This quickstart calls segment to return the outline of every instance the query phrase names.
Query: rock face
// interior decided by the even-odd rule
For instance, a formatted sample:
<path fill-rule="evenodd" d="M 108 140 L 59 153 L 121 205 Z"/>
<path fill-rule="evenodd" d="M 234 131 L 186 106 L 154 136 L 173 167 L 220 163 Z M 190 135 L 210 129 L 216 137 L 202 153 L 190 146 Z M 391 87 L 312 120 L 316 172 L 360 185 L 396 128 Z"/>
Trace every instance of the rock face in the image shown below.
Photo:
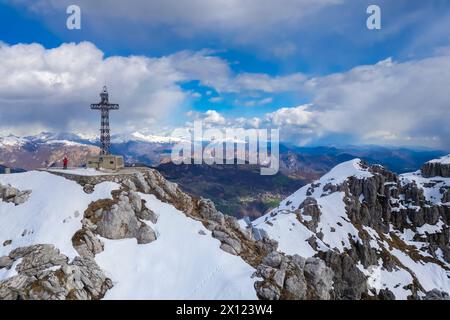
<path fill-rule="evenodd" d="M 426 163 L 422 166 L 421 171 L 423 176 L 428 178 L 433 177 L 450 177 L 450 164 L 449 160 L 445 161 L 438 161 L 434 160 L 436 161 L 431 161 Z"/>
<path fill-rule="evenodd" d="M 91 230 L 87 228 L 79 229 L 72 238 L 72 242 L 74 247 L 81 257 L 85 257 L 94 258 L 96 254 L 102 252 L 104 248 L 103 242 L 98 238 L 96 236 Z"/>
<path fill-rule="evenodd" d="M 333 272 L 331 268 L 327 267 L 324 261 L 318 258 L 313 258 L 305 259 L 297 255 L 291 256 L 282 254 L 276 251 L 272 251 L 263 259 L 253 276 L 262 278 L 263 280 L 255 282 L 255 288 L 260 299 L 269 300 L 287 299 L 292 300 L 302 300 L 309 299 L 328 300 L 332 297 L 333 283 Z"/>
<path fill-rule="evenodd" d="M 323 260 L 333 271 L 333 277 L 334 285 L 333 298 L 347 300 L 360 300 L 363 295 L 367 293 L 368 289 L 366 276 L 358 269 L 353 260 L 347 253 L 339 254 L 333 251 L 329 251 L 322 255 Z"/>
<path fill-rule="evenodd" d="M 27 201 L 31 193 L 31 190 L 27 190 L 21 191 L 9 185 L 5 186 L 4 186 L 0 184 L 0 197 L 4 202 L 13 203 L 17 205 L 24 203 Z"/>
<path fill-rule="evenodd" d="M 84 227 L 91 232 L 99 235 L 108 239 L 116 239 L 135 238 L 139 244 L 146 244 L 156 240 L 157 236 L 155 231 L 142 220 L 143 217 L 156 223 L 157 219 L 156 215 L 150 210 L 145 207 L 145 204 L 136 192 L 132 191 L 121 191 L 115 197 L 113 201 L 107 201 L 101 200 L 94 203 L 86 210 L 85 215 Z M 85 241 L 85 247 L 91 247 L 96 245 Z M 89 233 L 85 232 L 86 236 Z"/>
<path fill-rule="evenodd" d="M 97 299 L 102 298 L 107 290 L 112 287 L 112 282 L 104 274 L 93 259 L 88 257 L 77 257 L 70 263 L 68 263 L 68 258 L 60 253 L 59 250 L 52 245 L 41 245 L 17 248 L 10 253 L 8 258 L 17 263 L 16 270 L 18 274 L 10 278 L 0 282 L 0 300 L 15 300 L 19 299 L 26 300 L 51 300 L 74 299 L 80 300 Z"/>
<path fill-rule="evenodd" d="M 435 289 L 434 290 L 427 292 L 425 296 L 424 295 L 423 300 L 450 300 L 450 296 L 448 293 L 439 291 L 440 290 Z"/>

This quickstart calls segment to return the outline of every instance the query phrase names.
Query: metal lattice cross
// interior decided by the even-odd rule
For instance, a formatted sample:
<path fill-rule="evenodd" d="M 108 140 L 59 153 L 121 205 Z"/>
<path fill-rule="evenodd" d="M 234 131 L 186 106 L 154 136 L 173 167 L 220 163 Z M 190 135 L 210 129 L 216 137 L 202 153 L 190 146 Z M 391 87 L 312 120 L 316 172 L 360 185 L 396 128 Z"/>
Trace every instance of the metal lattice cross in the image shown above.
<path fill-rule="evenodd" d="M 110 138 L 109 115 L 109 110 L 115 110 L 119 109 L 119 104 L 115 104 L 109 103 L 109 99 L 107 89 L 104 85 L 103 90 L 100 94 L 101 99 L 100 103 L 95 104 L 91 104 L 91 109 L 96 110 L 101 110 L 101 124 L 100 131 L 101 153 L 103 156 L 109 154 L 110 142 Z"/>

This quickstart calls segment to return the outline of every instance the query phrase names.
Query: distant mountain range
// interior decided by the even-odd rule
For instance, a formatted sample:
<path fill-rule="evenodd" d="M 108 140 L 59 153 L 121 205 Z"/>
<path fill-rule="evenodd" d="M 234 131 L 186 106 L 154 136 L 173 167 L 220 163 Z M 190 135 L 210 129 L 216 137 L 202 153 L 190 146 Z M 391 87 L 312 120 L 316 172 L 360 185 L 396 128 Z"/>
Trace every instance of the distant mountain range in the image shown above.
<path fill-rule="evenodd" d="M 213 200 L 224 213 L 240 217 L 245 216 L 257 217 L 276 206 L 280 200 L 302 186 L 319 178 L 338 164 L 358 157 L 370 164 L 380 164 L 397 173 L 411 172 L 420 168 L 421 164 L 431 159 L 437 158 L 447 153 L 439 150 L 418 150 L 403 148 L 391 148 L 375 146 L 319 147 L 300 147 L 284 144 L 280 144 L 280 172 L 274 176 L 261 176 L 257 166 L 241 165 L 187 165 L 177 166 L 170 162 L 171 148 L 179 139 L 163 136 L 144 134 L 136 132 L 129 134 L 113 135 L 111 152 L 123 155 L 127 165 L 142 165 L 155 167 L 168 179 L 178 183 L 187 192 Z M 83 166 L 87 155 L 99 153 L 99 140 L 95 137 L 71 133 L 52 133 L 44 132 L 37 135 L 21 137 L 10 135 L 0 137 L 0 165 L 11 167 L 15 171 L 31 170 L 46 167 L 62 166 L 61 161 L 66 154 L 69 158 L 69 166 Z"/>

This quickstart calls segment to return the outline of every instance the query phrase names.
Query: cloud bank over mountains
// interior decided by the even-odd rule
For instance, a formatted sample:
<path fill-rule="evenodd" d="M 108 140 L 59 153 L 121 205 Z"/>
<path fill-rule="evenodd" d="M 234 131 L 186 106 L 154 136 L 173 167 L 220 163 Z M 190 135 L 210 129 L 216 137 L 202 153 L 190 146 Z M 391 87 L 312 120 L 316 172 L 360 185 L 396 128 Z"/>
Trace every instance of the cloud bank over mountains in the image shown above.
<path fill-rule="evenodd" d="M 283 139 L 299 144 L 312 143 L 329 135 L 344 134 L 355 140 L 348 142 L 406 145 L 416 145 L 449 148 L 450 95 L 448 95 L 448 80 L 450 76 L 450 54 L 397 63 L 390 58 L 373 65 L 358 66 L 346 72 L 314 77 L 297 73 L 275 76 L 259 73 L 237 73 L 233 71 L 228 61 L 206 50 L 196 52 L 184 51 L 161 57 L 135 56 L 107 56 L 92 43 L 84 42 L 78 44 L 67 43 L 49 50 L 38 44 L 0 45 L 0 69 L 1 125 L 4 131 L 20 133 L 43 130 L 95 130 L 98 117 L 89 110 L 89 103 L 96 102 L 102 84 L 107 83 L 111 93 L 111 100 L 123 105 L 119 115 L 112 115 L 115 130 L 122 131 L 145 130 L 162 122 L 175 125 L 194 119 L 205 119 L 208 123 L 221 126 L 260 127 L 279 127 Z M 191 111 L 192 90 L 184 88 L 182 83 L 196 81 L 218 93 L 233 93 L 238 96 L 259 92 L 275 96 L 282 93 L 306 92 L 310 97 L 310 103 L 298 106 L 288 106 L 253 117 L 232 117 L 211 108 L 206 112 Z"/>

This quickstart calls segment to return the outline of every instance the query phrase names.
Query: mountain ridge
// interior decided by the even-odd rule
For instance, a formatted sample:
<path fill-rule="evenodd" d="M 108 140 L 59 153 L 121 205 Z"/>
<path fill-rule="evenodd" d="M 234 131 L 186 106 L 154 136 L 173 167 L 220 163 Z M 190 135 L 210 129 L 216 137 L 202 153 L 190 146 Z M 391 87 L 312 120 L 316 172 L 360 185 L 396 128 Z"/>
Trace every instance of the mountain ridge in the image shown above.
<path fill-rule="evenodd" d="M 281 202 L 280 206 L 252 223 L 252 228 L 260 228 L 279 243 L 279 249 L 284 253 L 320 257 L 341 277 L 335 277 L 335 289 L 343 299 L 359 299 L 365 296 L 387 296 L 398 299 L 425 297 L 426 292 L 436 289 L 448 295 L 450 291 L 450 250 L 449 239 L 450 205 L 450 176 L 441 177 L 435 176 L 427 178 L 422 175 L 422 171 L 404 174 L 399 176 L 380 166 L 370 166 L 358 159 L 340 164 L 320 179 L 301 188 L 295 193 Z M 422 170 L 426 170 L 430 163 L 439 163 L 434 160 L 423 165 Z M 442 167 L 448 167 L 444 162 L 438 172 L 446 172 Z"/>

